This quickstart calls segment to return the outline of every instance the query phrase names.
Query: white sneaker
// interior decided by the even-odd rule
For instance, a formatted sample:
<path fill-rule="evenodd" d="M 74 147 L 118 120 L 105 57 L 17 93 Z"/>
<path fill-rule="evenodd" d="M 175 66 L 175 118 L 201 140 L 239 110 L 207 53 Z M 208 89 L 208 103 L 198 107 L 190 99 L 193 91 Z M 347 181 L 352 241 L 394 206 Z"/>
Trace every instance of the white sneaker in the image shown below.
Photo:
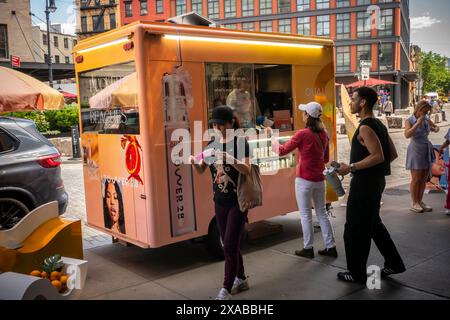
<path fill-rule="evenodd" d="M 215 300 L 230 300 L 232 299 L 232 295 L 229 293 L 227 289 L 223 288 L 219 291 L 219 292 Z"/>
<path fill-rule="evenodd" d="M 449 216 L 450 216 L 450 210 L 449 209 L 445 209 L 444 213 Z"/>
<path fill-rule="evenodd" d="M 236 294 L 245 291 L 249 289 L 248 278 L 247 278 L 244 280 L 237 277 L 236 277 L 234 281 L 233 286 L 231 290 L 231 294 Z"/>

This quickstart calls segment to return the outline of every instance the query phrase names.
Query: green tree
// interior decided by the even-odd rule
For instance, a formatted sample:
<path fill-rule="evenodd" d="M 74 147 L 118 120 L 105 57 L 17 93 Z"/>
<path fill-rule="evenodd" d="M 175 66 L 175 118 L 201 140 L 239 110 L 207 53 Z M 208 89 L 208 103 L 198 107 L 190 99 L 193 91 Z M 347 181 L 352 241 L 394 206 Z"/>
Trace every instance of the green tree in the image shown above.
<path fill-rule="evenodd" d="M 447 93 L 450 89 L 450 73 L 446 66 L 447 58 L 435 53 L 431 52 L 422 52 L 420 56 L 420 71 L 422 76 L 423 84 L 423 93 L 432 92 L 442 92 Z"/>

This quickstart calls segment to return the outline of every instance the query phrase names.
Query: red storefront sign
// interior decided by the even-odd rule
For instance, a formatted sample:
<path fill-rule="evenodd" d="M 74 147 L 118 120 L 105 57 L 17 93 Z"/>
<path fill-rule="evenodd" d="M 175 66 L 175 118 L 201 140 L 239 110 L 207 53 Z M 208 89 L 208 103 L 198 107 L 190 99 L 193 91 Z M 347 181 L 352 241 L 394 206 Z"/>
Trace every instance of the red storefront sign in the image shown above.
<path fill-rule="evenodd" d="M 11 56 L 11 59 L 12 67 L 20 68 L 21 66 L 21 60 L 19 56 Z"/>

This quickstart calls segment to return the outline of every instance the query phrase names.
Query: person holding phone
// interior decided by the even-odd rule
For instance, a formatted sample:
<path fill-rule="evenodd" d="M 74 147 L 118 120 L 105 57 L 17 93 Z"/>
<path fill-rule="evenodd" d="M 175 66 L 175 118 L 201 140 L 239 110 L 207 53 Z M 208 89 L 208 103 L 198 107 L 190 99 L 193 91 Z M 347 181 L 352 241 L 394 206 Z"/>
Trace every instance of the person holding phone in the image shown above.
<path fill-rule="evenodd" d="M 427 182 L 431 177 L 431 171 L 432 165 L 435 161 L 435 155 L 433 150 L 433 146 L 428 137 L 431 132 L 438 132 L 440 128 L 432 122 L 428 116 L 432 109 L 431 105 L 426 101 L 420 101 L 416 106 L 413 114 L 406 120 L 404 134 L 406 138 L 411 140 L 407 150 L 406 165 L 406 169 L 411 171 L 411 178 L 410 190 L 412 201 L 410 211 L 416 213 L 430 212 L 434 209 L 423 202 L 423 197 Z"/>

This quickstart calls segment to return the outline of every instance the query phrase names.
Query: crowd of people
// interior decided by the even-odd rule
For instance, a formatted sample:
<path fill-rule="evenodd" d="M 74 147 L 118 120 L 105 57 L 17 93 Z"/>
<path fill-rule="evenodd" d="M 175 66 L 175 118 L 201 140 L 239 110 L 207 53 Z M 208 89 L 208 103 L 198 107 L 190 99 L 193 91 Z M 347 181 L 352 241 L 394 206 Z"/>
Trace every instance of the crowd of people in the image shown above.
<path fill-rule="evenodd" d="M 351 141 L 350 163 L 341 163 L 339 170 L 340 175 L 352 175 L 346 210 L 346 220 L 344 234 L 345 253 L 348 271 L 338 273 L 336 278 L 342 281 L 364 284 L 367 279 L 367 271 L 366 267 L 372 239 L 384 258 L 384 267 L 381 271 L 381 277 L 385 278 L 394 274 L 403 273 L 406 269 L 400 254 L 380 216 L 380 203 L 386 185 L 385 177 L 391 174 L 391 163 L 398 158 L 397 151 L 387 129 L 374 113 L 374 109 L 379 101 L 378 93 L 369 87 L 361 87 L 354 91 L 351 98 L 351 112 L 360 116 L 360 124 Z M 250 288 L 245 272 L 240 246 L 249 211 L 241 212 L 238 201 L 237 188 L 239 175 L 248 175 L 251 170 L 249 146 L 244 137 L 244 144 L 239 143 L 239 137 L 227 135 L 227 130 L 234 130 L 239 127 L 233 107 L 225 106 L 214 107 L 209 123 L 219 134 L 220 139 L 211 140 L 206 149 L 215 148 L 215 156 L 197 161 L 191 156 L 191 163 L 200 174 L 209 168 L 212 176 L 216 219 L 223 242 L 225 259 L 225 272 L 223 286 L 217 297 L 220 301 L 230 299 L 235 294 Z M 272 148 L 274 153 L 282 156 L 297 150 L 300 160 L 297 166 L 294 188 L 298 206 L 303 236 L 303 248 L 295 251 L 296 255 L 310 259 L 314 258 L 314 235 L 312 221 L 312 206 L 318 219 L 323 238 L 324 248 L 317 253 L 332 258 L 337 258 L 338 254 L 334 233 L 326 208 L 324 168 L 330 162 L 329 147 L 329 136 L 322 121 L 322 106 L 316 102 L 297 106 L 303 115 L 304 129 L 299 130 L 291 139 L 282 145 L 272 137 Z M 430 177 L 430 172 L 434 157 L 432 146 L 428 139 L 429 132 L 438 132 L 439 128 L 428 118 L 433 107 L 426 101 L 420 101 L 415 108 L 414 114 L 408 119 L 405 130 L 405 137 L 411 140 L 407 153 L 406 168 L 411 171 L 411 211 L 417 213 L 432 211 L 432 208 L 423 202 L 423 195 L 426 184 Z M 259 130 L 265 130 L 271 136 L 273 123 L 262 118 L 257 120 Z M 386 97 L 384 113 L 393 112 L 392 102 Z M 440 150 L 441 154 L 450 144 L 450 129 Z M 445 206 L 450 212 L 450 195 Z M 244 151 L 239 153 L 239 145 L 243 146 Z"/>

